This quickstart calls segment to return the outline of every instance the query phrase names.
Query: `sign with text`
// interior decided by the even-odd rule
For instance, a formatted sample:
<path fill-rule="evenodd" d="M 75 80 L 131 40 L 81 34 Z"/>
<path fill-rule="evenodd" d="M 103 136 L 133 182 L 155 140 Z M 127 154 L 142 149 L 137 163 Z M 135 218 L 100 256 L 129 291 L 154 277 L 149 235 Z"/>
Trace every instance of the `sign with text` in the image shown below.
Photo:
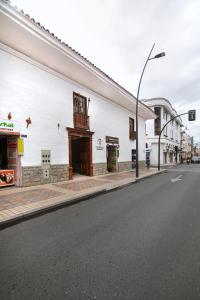
<path fill-rule="evenodd" d="M 119 144 L 119 138 L 116 137 L 106 136 L 106 143 L 117 144 Z"/>
<path fill-rule="evenodd" d="M 16 121 L 4 119 L 0 119 L 0 134 L 4 133 L 7 134 L 19 135 L 20 130 L 19 127 L 19 123 Z"/>

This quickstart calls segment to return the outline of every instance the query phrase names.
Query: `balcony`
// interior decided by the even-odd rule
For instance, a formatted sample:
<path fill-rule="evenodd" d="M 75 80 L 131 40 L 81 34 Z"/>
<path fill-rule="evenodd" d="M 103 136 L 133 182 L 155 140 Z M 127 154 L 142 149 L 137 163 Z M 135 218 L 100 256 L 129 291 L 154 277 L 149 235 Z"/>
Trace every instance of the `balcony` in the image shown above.
<path fill-rule="evenodd" d="M 74 128 L 85 129 L 85 130 L 89 130 L 89 116 L 82 114 L 78 113 L 74 113 Z"/>
<path fill-rule="evenodd" d="M 130 140 L 136 140 L 136 131 L 131 131 L 130 130 L 129 135 Z"/>

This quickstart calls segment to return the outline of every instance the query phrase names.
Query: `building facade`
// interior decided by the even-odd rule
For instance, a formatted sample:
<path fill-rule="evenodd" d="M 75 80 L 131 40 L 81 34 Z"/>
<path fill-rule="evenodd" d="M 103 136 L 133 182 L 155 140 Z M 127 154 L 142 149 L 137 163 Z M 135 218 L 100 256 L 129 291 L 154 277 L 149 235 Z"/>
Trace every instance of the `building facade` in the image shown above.
<path fill-rule="evenodd" d="M 154 98 L 143 100 L 143 102 L 151 108 L 155 113 L 158 117 L 154 120 L 146 120 L 146 156 L 149 157 L 151 165 L 158 165 L 158 140 L 159 134 L 165 124 L 172 118 L 177 115 L 177 113 L 168 100 L 164 98 Z M 181 130 L 182 122 L 180 116 L 170 122 L 165 128 L 161 136 L 160 159 L 161 165 L 165 165 L 179 163 L 180 161 L 181 134 Z"/>
<path fill-rule="evenodd" d="M 187 159 L 191 159 L 192 155 L 192 137 L 189 135 L 184 131 L 182 131 L 181 134 L 181 157 L 183 162 L 187 160 Z"/>
<path fill-rule="evenodd" d="M 0 74 L 1 78 L 0 85 L 0 174 L 1 186 L 6 182 L 12 184 L 11 178 L 14 171 L 14 183 L 18 186 L 27 186 L 73 179 L 76 173 L 90 176 L 128 170 L 132 169 L 135 152 L 135 119 L 136 101 L 135 97 L 98 68 L 27 15 L 13 7 L 6 1 L 0 1 L 0 27 L 5 29 L 0 32 Z M 139 103 L 139 156 L 140 166 L 145 165 L 145 123 L 147 119 L 155 118 L 155 114 L 144 103 Z"/>
<path fill-rule="evenodd" d="M 193 137 L 192 140 L 192 156 L 200 156 L 200 142 L 196 143 L 193 144 Z"/>

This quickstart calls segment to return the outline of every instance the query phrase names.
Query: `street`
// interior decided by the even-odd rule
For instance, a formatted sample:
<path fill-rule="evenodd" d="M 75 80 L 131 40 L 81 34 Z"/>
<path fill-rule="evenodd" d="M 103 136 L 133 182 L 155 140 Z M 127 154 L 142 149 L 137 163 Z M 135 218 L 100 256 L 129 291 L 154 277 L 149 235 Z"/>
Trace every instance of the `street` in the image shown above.
<path fill-rule="evenodd" d="M 189 165 L 181 165 L 170 169 L 165 173 L 146 179 L 122 189 L 111 192 L 97 197 L 20 223 L 4 229 L 0 233 L 0 299 L 4 300 L 11 299 L 60 299 L 70 299 L 79 300 L 91 299 L 110 300 L 114 299 L 149 300 L 187 300 L 200 300 L 200 164 Z"/>

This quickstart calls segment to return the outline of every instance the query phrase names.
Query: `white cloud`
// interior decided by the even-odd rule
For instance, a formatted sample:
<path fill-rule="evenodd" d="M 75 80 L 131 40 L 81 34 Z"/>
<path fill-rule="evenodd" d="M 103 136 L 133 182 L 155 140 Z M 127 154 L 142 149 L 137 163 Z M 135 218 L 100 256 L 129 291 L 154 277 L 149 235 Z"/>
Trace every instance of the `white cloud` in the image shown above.
<path fill-rule="evenodd" d="M 167 57 L 149 62 L 144 77 L 141 88 L 141 98 L 148 98 L 160 96 L 168 98 L 176 109 L 181 111 L 196 108 L 198 119 L 200 119 L 200 82 L 199 78 L 200 60 L 200 24 L 199 20 L 200 10 L 200 4 L 199 0 L 119 0 L 63 0 L 51 1 L 45 0 L 41 1 L 13 0 L 13 3 L 39 21 L 67 43 L 81 53 L 130 91 L 136 94 L 138 82 L 144 62 L 153 43 L 156 42 L 154 54 L 165 51 Z M 198 120 L 189 126 L 190 132 L 196 139 L 200 139 L 200 125 Z"/>

